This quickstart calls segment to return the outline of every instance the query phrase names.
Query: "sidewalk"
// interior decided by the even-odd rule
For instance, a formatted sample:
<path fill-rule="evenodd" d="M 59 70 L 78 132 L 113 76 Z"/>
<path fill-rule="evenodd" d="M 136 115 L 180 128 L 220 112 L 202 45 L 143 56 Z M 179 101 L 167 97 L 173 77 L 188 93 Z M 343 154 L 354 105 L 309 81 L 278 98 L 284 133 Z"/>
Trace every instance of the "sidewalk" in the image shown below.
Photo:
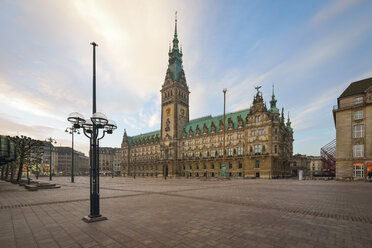
<path fill-rule="evenodd" d="M 121 178 L 101 177 L 101 214 L 108 217 L 107 221 L 87 224 L 80 219 L 89 213 L 89 177 L 75 177 L 76 182 L 71 184 L 68 177 L 54 177 L 53 182 L 61 185 L 61 189 L 50 189 L 31 192 L 17 185 L 0 181 L 0 247 L 229 247 L 368 247 L 372 242 L 372 184 L 365 183 L 281 180 L 250 180 L 204 181 L 193 179 L 174 179 L 167 180 L 152 178 Z M 41 178 L 42 182 L 49 178 Z"/>

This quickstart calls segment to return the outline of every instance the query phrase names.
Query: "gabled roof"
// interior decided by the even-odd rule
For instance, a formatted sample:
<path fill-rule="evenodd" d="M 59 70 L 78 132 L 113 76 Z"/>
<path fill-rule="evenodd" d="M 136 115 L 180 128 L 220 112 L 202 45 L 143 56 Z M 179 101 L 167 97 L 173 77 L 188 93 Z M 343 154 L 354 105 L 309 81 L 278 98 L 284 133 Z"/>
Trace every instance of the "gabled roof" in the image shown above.
<path fill-rule="evenodd" d="M 339 98 L 342 98 L 355 95 L 364 93 L 368 88 L 372 86 L 372 77 L 370 78 L 369 78 L 354 82 L 349 85 L 346 89 L 340 96 Z"/>
<path fill-rule="evenodd" d="M 203 117 L 192 120 L 183 127 L 185 128 L 187 135 L 191 126 L 193 132 L 193 136 L 195 135 L 195 131 L 197 126 L 199 126 L 200 132 L 200 136 L 203 132 L 203 127 L 205 123 L 208 129 L 208 135 L 211 131 L 211 127 L 212 121 L 216 127 L 216 132 L 220 131 L 219 130 L 219 124 L 220 120 L 223 121 L 223 115 L 216 116 L 214 117 L 210 115 L 207 116 Z M 245 123 L 245 119 L 250 112 L 250 109 L 246 109 L 242 110 L 226 114 L 226 118 L 225 127 L 227 131 L 228 123 L 228 119 L 231 118 L 234 124 L 234 129 L 237 128 L 238 118 L 238 116 L 241 116 L 243 120 L 244 125 Z"/>
<path fill-rule="evenodd" d="M 137 141 L 137 140 L 141 140 L 154 137 L 154 138 L 159 137 L 160 139 L 160 130 L 156 130 L 158 131 L 154 131 L 138 135 L 134 136 L 127 136 L 128 138 L 129 146 L 131 146 L 131 143 Z"/>

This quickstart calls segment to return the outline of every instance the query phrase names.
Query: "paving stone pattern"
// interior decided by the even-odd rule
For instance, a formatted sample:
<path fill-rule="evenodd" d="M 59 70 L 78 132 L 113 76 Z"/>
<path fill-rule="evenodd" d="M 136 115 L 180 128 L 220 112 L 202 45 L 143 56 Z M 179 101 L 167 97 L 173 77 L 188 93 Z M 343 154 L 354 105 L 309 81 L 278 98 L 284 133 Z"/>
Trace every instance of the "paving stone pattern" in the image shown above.
<path fill-rule="evenodd" d="M 53 182 L 61 185 L 61 189 L 49 189 L 32 192 L 11 183 L 0 181 L 0 247 L 157 247 L 372 247 L 372 184 L 364 182 L 314 181 L 279 180 L 256 180 L 238 179 L 226 181 L 190 179 L 132 178 L 118 178 L 100 177 L 101 212 L 109 220 L 87 224 L 80 219 L 89 213 L 89 177 L 76 177 L 73 185 L 68 177 L 54 177 Z M 48 181 L 48 178 L 40 178 L 39 181 Z"/>

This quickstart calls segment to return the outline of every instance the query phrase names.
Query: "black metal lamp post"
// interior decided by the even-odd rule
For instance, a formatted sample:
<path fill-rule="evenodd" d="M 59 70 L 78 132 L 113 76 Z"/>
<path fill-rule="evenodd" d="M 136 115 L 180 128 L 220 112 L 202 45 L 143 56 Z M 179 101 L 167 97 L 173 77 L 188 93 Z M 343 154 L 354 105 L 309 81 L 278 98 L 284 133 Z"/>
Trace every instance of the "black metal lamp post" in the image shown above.
<path fill-rule="evenodd" d="M 80 134 L 80 133 L 77 128 L 71 127 L 67 127 L 69 128 L 66 128 L 65 132 L 67 132 L 72 135 L 72 153 L 71 158 L 72 156 L 71 172 L 71 183 L 74 183 L 74 133 Z"/>
<path fill-rule="evenodd" d="M 50 159 L 49 163 L 50 161 L 49 172 L 49 180 L 52 181 L 52 143 L 56 143 L 55 144 L 57 143 L 56 140 L 50 137 L 51 138 L 46 139 L 46 141 L 48 141 L 50 145 Z"/>
<path fill-rule="evenodd" d="M 112 149 L 110 152 L 111 164 L 111 168 L 112 178 L 114 178 L 114 164 L 115 158 L 114 160 L 116 153 L 115 149 Z"/>
<path fill-rule="evenodd" d="M 93 47 L 93 110 L 93 116 L 85 120 L 83 115 L 79 113 L 75 112 L 71 113 L 67 119 L 73 124 L 73 128 L 77 129 L 82 128 L 84 133 L 90 140 L 90 214 L 82 219 L 89 223 L 104 220 L 108 219 L 100 214 L 99 189 L 99 161 L 98 157 L 99 153 L 99 140 L 103 138 L 106 133 L 111 134 L 117 127 L 116 123 L 112 120 L 108 120 L 106 116 L 100 112 L 96 112 L 96 82 L 95 53 L 96 43 L 92 42 L 91 44 Z M 102 136 L 98 138 L 100 128 L 102 131 Z"/>

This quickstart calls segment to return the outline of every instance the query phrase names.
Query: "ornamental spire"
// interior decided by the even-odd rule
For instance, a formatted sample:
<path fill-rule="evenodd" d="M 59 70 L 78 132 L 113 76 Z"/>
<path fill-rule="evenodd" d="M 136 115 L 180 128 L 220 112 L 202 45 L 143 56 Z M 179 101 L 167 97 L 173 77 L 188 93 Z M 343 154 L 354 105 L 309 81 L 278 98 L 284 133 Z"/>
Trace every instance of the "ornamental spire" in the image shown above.
<path fill-rule="evenodd" d="M 175 29 L 173 41 L 173 45 L 168 54 L 169 56 L 169 63 L 168 68 L 171 72 L 172 78 L 175 81 L 179 81 L 181 72 L 183 70 L 182 67 L 182 51 L 179 49 L 178 44 L 179 44 L 177 32 L 177 10 L 175 13 Z"/>
<path fill-rule="evenodd" d="M 288 117 L 286 125 L 288 131 L 289 131 L 293 133 L 293 130 L 291 126 L 291 123 L 289 115 L 289 110 L 288 113 Z"/>
<path fill-rule="evenodd" d="M 179 40 L 178 42 L 177 27 L 177 10 L 175 13 L 175 29 L 173 43 L 173 48 L 174 50 L 178 50 L 178 46 Z"/>
<path fill-rule="evenodd" d="M 272 86 L 272 98 L 270 102 L 270 108 L 276 108 L 276 104 L 277 100 L 275 99 L 274 88 L 274 83 Z"/>

